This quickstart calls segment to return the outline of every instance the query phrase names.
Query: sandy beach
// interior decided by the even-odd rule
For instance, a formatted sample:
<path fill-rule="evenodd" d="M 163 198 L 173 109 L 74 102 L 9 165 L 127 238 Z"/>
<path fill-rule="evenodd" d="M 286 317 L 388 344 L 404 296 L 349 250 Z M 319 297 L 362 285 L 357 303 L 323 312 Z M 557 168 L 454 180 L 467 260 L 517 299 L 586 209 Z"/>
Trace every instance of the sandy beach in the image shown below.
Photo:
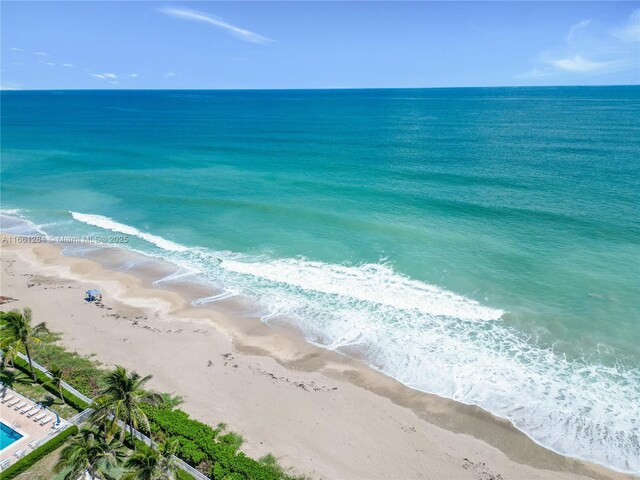
<path fill-rule="evenodd" d="M 360 362 L 310 345 L 289 329 L 265 326 L 257 319 L 231 315 L 228 311 L 210 306 L 193 307 L 181 292 L 153 286 L 151 280 L 119 271 L 113 271 L 90 259 L 60 256 L 60 246 L 48 244 L 16 244 L 11 242 L 1 245 L 2 269 L 0 295 L 17 299 L 2 306 L 5 310 L 30 306 L 37 321 L 46 321 L 50 329 L 61 333 L 63 345 L 82 354 L 94 356 L 105 365 L 120 365 L 154 377 L 149 385 L 156 390 L 180 395 L 184 400 L 182 408 L 192 416 L 213 425 L 223 421 L 246 439 L 242 450 L 255 457 L 273 452 L 282 465 L 310 478 L 341 479 L 530 479 L 633 478 L 592 464 L 559 455 L 542 448 L 505 421 L 476 408 L 409 389 Z M 85 289 L 99 288 L 105 296 L 104 308 L 83 301 Z"/>

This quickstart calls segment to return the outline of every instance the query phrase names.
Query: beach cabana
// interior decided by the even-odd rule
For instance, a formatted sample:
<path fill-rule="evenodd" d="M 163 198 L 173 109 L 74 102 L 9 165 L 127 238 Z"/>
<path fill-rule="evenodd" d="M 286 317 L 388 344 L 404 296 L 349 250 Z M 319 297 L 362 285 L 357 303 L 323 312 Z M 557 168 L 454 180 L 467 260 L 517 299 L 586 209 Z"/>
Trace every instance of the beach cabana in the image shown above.
<path fill-rule="evenodd" d="M 92 289 L 87 291 L 86 292 L 86 300 L 90 302 L 95 301 L 101 301 L 102 299 L 102 295 L 98 290 Z"/>

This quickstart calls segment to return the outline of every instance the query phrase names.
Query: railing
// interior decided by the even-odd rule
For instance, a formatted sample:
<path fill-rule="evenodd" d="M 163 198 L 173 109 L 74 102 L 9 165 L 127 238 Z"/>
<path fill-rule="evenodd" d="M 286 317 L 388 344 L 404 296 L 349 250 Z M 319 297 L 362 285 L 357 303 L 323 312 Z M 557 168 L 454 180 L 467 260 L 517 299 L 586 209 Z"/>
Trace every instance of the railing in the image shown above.
<path fill-rule="evenodd" d="M 211 480 L 211 479 L 182 460 L 174 455 L 173 457 L 179 468 L 195 478 L 197 480 Z M 93 400 L 80 392 L 65 382 L 61 380 L 61 387 L 90 405 L 94 404 Z M 88 420 L 94 409 L 88 408 L 68 420 L 68 423 L 78 425 Z M 156 444 L 153 440 L 134 428 L 134 436 L 147 445 L 153 448 L 157 448 Z M 40 371 L 50 378 L 53 378 L 50 372 L 43 366 L 32 360 L 33 367 Z M 19 357 L 28 362 L 27 356 L 18 351 Z M 126 429 L 126 424 L 121 421 L 117 421 L 118 426 Z M 58 434 L 60 430 L 52 433 Z M 69 426 L 68 424 L 65 428 Z"/>
<path fill-rule="evenodd" d="M 172 456 L 176 461 L 176 462 L 181 469 L 186 472 L 192 476 L 197 480 L 210 480 L 209 478 L 196 469 L 189 465 L 185 462 L 174 455 Z"/>
<path fill-rule="evenodd" d="M 88 420 L 88 419 L 94 411 L 93 409 L 89 408 L 88 408 L 68 420 L 68 421 L 73 424 L 75 425 L 79 425 L 84 422 Z"/>

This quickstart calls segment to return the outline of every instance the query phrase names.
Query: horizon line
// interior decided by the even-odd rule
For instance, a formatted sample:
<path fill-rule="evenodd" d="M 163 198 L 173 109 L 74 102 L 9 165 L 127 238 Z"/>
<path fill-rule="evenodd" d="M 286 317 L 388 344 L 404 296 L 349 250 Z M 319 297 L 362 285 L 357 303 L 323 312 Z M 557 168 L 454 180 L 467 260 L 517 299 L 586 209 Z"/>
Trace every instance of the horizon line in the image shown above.
<path fill-rule="evenodd" d="M 600 84 L 596 85 L 574 84 L 552 85 L 506 85 L 484 86 L 441 86 L 419 87 L 311 87 L 289 88 L 59 88 L 27 89 L 17 89 L 13 88 L 5 89 L 0 88 L 0 92 L 45 92 L 68 91 L 90 91 L 102 92 L 111 91 L 115 92 L 122 91 L 130 92 L 135 91 L 240 91 L 321 91 L 344 90 L 414 90 L 457 89 L 524 88 L 562 88 L 589 87 L 593 88 L 608 87 L 640 87 L 640 83 L 635 84 Z"/>

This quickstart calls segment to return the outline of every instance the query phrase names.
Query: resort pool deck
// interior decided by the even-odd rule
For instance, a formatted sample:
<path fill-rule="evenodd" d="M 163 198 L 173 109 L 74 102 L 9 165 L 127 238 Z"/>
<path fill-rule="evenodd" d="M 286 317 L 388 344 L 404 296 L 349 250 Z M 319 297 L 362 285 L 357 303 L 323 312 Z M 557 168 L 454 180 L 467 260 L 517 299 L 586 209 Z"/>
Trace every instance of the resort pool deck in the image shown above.
<path fill-rule="evenodd" d="M 56 413 L 17 393 L 4 385 L 0 390 L 0 466 L 2 470 L 22 457 L 69 425 L 67 421 L 60 419 L 60 424 L 55 424 L 58 420 Z"/>

